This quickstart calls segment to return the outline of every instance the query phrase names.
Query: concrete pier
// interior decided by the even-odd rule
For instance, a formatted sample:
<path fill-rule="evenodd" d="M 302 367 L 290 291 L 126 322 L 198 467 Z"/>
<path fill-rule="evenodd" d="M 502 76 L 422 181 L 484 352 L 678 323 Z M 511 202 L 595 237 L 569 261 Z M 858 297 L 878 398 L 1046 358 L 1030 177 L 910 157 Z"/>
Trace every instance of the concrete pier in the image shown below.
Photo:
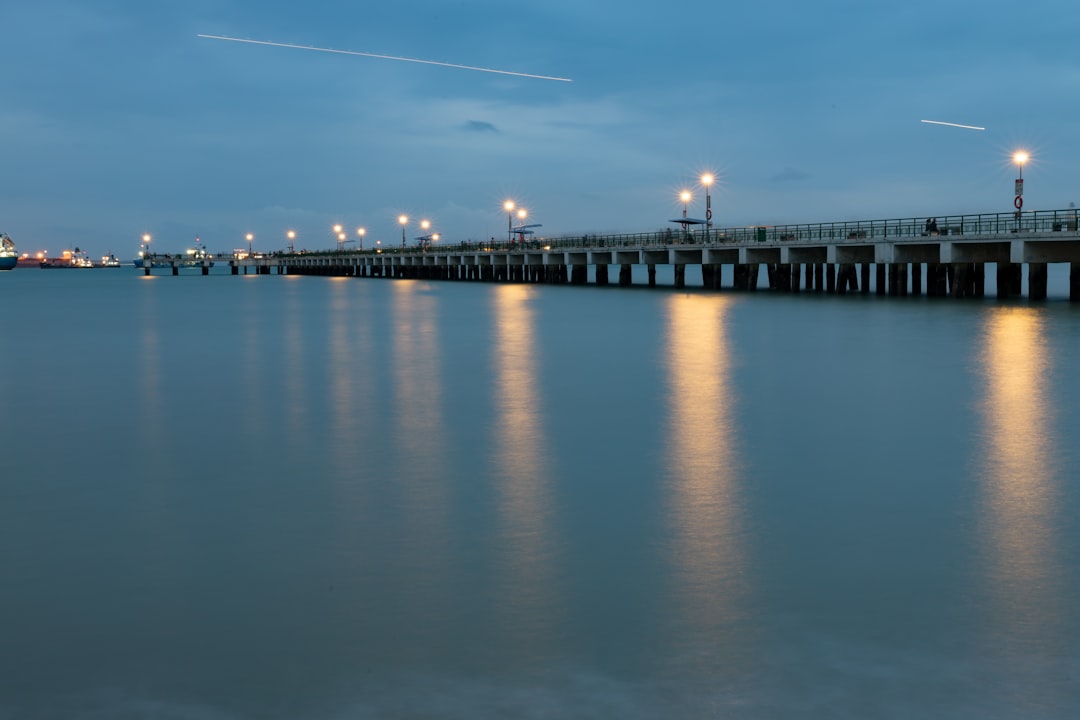
<path fill-rule="evenodd" d="M 647 287 L 658 287 L 658 267 L 669 267 L 672 287 L 680 289 L 695 285 L 699 276 L 702 289 L 756 291 L 763 280 L 771 292 L 844 295 L 873 293 L 887 297 L 978 298 L 985 296 L 987 265 L 993 268 L 997 298 L 1013 300 L 1025 292 L 1030 301 L 1046 300 L 1050 265 L 1068 263 L 1070 298 L 1080 302 L 1080 235 L 1075 210 L 1025 213 L 1018 223 L 1013 213 L 951 217 L 939 224 L 948 229 L 940 235 L 926 233 L 924 219 L 830 223 L 796 226 L 713 229 L 707 234 L 661 232 L 621 235 L 558 238 L 520 243 L 462 243 L 435 247 L 223 257 L 231 274 L 289 274 L 476 282 L 535 283 L 612 286 L 612 265 L 617 268 L 619 288 L 633 286 L 636 266 L 641 267 Z M 193 264 L 179 257 L 151 256 L 143 272 L 167 267 L 174 276 Z M 212 263 L 209 258 L 195 265 L 206 275 Z"/>

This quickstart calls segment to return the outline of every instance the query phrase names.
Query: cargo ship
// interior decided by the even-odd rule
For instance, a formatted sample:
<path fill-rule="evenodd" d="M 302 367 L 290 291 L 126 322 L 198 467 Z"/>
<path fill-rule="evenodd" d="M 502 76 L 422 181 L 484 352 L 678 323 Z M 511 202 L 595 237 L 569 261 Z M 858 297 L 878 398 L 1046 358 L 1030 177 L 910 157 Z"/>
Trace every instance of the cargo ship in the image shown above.
<path fill-rule="evenodd" d="M 40 262 L 41 269 L 67 268 L 90 268 L 94 267 L 93 262 L 87 257 L 85 253 L 76 248 L 74 251 L 70 250 L 65 250 L 60 257 L 51 258 L 46 256 Z"/>
<path fill-rule="evenodd" d="M 18 260 L 18 253 L 13 242 L 8 235 L 4 233 L 0 233 L 0 270 L 10 270 L 16 267 Z"/>

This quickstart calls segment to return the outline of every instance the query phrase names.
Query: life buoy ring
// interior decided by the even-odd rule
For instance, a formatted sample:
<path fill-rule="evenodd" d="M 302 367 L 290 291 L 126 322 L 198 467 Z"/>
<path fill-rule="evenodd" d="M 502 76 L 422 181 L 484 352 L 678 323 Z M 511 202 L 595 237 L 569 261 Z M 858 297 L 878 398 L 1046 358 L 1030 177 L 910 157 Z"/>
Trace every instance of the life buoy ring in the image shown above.
<path fill-rule="evenodd" d="M 1014 207 L 1018 210 L 1022 209 L 1023 205 L 1023 200 L 1022 196 L 1017 195 L 1014 200 Z"/>

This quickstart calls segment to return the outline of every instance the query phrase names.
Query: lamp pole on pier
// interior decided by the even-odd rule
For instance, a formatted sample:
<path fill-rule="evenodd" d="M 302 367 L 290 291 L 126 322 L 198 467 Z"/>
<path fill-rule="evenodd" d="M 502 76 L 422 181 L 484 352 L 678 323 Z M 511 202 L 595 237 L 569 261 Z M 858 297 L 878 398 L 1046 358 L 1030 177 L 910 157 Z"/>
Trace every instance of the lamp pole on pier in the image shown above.
<path fill-rule="evenodd" d="M 1029 154 L 1022 150 L 1015 153 L 1013 157 L 1014 162 L 1018 165 L 1019 170 L 1018 174 L 1018 178 L 1015 182 L 1015 195 L 1014 200 L 1015 216 L 1017 223 L 1017 228 L 1019 228 L 1023 204 L 1023 179 L 1022 174 L 1023 166 L 1029 158 Z"/>
<path fill-rule="evenodd" d="M 692 198 L 692 194 L 687 190 L 682 190 L 679 197 L 683 204 L 682 218 L 684 222 L 681 223 L 681 225 L 683 236 L 680 241 L 684 242 L 688 241 L 688 231 L 689 223 L 687 222 L 688 214 L 688 205 Z"/>
<path fill-rule="evenodd" d="M 398 217 L 398 221 L 401 225 L 402 229 L 402 248 L 404 249 L 406 246 L 406 241 L 405 228 L 408 222 L 408 217 L 403 214 Z"/>
<path fill-rule="evenodd" d="M 252 257 L 253 253 L 253 241 L 254 237 L 253 233 L 248 232 L 245 237 L 245 238 L 249 245 L 249 253 L 248 258 Z"/>
<path fill-rule="evenodd" d="M 706 224 L 705 242 L 709 242 L 709 236 L 712 223 L 712 215 L 711 204 L 710 187 L 714 180 L 714 175 L 706 173 L 701 178 L 701 183 L 705 186 L 706 212 L 705 216 Z"/>
<path fill-rule="evenodd" d="M 363 238 L 366 233 L 366 229 L 362 227 L 357 229 L 357 233 L 359 238 L 358 246 L 359 250 L 363 250 Z"/>
<path fill-rule="evenodd" d="M 286 234 L 288 241 L 288 249 L 291 255 L 294 251 L 294 241 L 297 233 L 293 230 L 289 230 Z"/>
<path fill-rule="evenodd" d="M 513 211 L 515 207 L 515 203 L 511 200 L 507 200 L 504 204 L 504 208 L 508 215 L 508 242 L 512 241 L 513 215 Z"/>
<path fill-rule="evenodd" d="M 522 227 L 521 229 L 521 233 L 519 237 L 519 242 L 524 242 L 524 222 L 527 217 L 528 213 L 525 208 L 520 208 L 517 212 L 517 216 Z"/>
<path fill-rule="evenodd" d="M 145 233 L 142 237 L 143 245 L 143 257 L 149 255 L 150 244 L 152 237 L 149 233 Z"/>

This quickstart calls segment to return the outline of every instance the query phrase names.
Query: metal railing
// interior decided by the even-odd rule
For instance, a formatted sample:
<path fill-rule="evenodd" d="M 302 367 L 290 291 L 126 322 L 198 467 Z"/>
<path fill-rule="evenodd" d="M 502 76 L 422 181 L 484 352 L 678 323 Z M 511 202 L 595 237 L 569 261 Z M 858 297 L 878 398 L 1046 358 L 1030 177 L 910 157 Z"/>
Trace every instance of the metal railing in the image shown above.
<path fill-rule="evenodd" d="M 848 242 L 855 243 L 945 236 L 1000 235 L 1007 236 L 1014 233 L 1077 232 L 1080 210 L 1071 208 L 1066 210 L 998 213 L 892 219 L 728 228 L 701 228 L 691 231 L 671 228 L 642 233 L 614 234 L 591 234 L 531 239 L 523 242 L 503 240 L 442 243 L 432 247 L 389 247 L 346 250 L 306 251 L 290 255 L 316 256 L 340 256 L 470 252 L 531 252 L 573 249 L 604 249 L 666 247 L 682 245 L 717 246 L 759 243 L 806 244 Z M 277 257 L 289 257 L 290 253 L 273 253 Z M 936 220 L 936 230 L 929 225 L 931 219 Z"/>

